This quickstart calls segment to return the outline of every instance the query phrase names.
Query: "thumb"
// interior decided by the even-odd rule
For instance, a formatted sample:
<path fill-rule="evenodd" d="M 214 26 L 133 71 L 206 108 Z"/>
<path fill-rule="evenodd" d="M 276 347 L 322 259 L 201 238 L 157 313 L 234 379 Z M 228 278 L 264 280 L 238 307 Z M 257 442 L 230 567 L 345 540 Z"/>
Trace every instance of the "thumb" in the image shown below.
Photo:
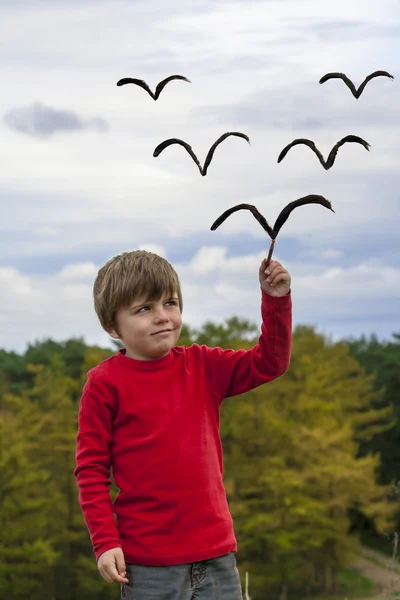
<path fill-rule="evenodd" d="M 126 574 L 126 568 L 125 564 L 124 559 L 120 558 L 122 559 L 117 559 L 117 570 L 119 574 L 120 575 L 124 577 Z"/>
<path fill-rule="evenodd" d="M 117 553 L 116 553 L 115 557 L 116 563 L 116 568 L 119 575 L 124 576 L 126 575 L 126 567 L 124 557 L 122 551 Z"/>

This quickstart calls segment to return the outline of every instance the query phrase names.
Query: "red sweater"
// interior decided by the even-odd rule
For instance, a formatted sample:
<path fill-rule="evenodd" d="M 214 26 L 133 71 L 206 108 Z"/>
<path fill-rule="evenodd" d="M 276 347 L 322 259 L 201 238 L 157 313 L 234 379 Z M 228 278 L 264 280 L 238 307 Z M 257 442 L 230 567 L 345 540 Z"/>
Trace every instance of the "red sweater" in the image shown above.
<path fill-rule="evenodd" d="M 250 350 L 225 350 L 198 345 L 174 347 L 166 357 L 150 361 L 135 360 L 125 356 L 125 350 L 121 350 L 89 371 L 79 406 L 75 475 L 79 492 L 79 501 L 91 539 L 96 559 L 107 550 L 117 547 L 122 548 L 126 562 L 152 566 L 180 564 L 210 559 L 238 549 L 223 483 L 223 459 L 219 430 L 221 405 L 224 399 L 243 393 L 283 375 L 289 366 L 291 347 L 291 296 L 273 297 L 262 291 L 262 327 L 258 343 Z M 116 485 L 120 491 L 113 505 L 109 491 L 111 466 Z"/>

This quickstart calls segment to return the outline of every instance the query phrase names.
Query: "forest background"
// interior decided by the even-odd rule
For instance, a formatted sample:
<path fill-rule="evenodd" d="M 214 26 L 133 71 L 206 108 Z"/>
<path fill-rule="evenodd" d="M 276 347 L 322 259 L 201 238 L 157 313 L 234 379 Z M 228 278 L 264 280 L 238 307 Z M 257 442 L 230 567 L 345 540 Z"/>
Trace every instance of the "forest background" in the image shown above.
<path fill-rule="evenodd" d="M 297 326 L 293 333 L 293 350 L 290 368 L 283 377 L 246 394 L 223 402 L 221 424 L 225 463 L 224 479 L 239 544 L 237 559 L 242 578 L 249 573 L 252 600 L 365 595 L 373 590 L 349 568 L 365 543 L 390 554 L 395 533 L 400 530 L 400 515 L 397 488 L 400 453 L 400 334 L 393 334 L 392 340 L 380 341 L 374 336 L 333 342 L 308 326 Z M 78 503 L 78 492 L 74 476 L 78 405 L 87 371 L 117 350 L 88 345 L 76 337 L 62 343 L 48 339 L 29 345 L 24 355 L 0 350 L 0 434 L 2 440 L 0 494 L 0 598 L 40 600 L 110 600 L 119 598 L 119 586 L 105 583 L 99 574 L 88 533 Z M 221 324 L 206 322 L 198 331 L 184 325 L 179 344 L 201 343 L 225 348 L 251 347 L 258 339 L 258 326 L 234 316 Z M 112 480 L 111 494 L 114 499 L 119 491 Z"/>

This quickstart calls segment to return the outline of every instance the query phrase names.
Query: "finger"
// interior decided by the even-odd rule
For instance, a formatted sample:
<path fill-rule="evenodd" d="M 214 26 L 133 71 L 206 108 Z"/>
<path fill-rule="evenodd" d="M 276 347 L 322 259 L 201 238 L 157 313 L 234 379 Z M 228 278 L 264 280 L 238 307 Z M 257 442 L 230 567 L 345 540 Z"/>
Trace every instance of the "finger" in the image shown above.
<path fill-rule="evenodd" d="M 286 270 L 283 266 L 278 263 L 278 264 L 273 266 L 272 268 L 268 268 L 269 274 L 272 275 L 277 274 L 275 273 L 286 271 Z"/>
<path fill-rule="evenodd" d="M 109 569 L 105 569 L 101 573 L 106 582 L 111 583 L 115 582 L 122 583 L 129 583 L 129 579 L 118 574 L 114 566 Z"/>
<path fill-rule="evenodd" d="M 129 581 L 126 577 L 126 568 L 124 563 L 119 563 L 118 567 L 117 571 L 118 570 L 119 577 L 121 578 L 121 582 L 123 582 L 125 583 Z"/>
<path fill-rule="evenodd" d="M 277 276 L 282 274 L 290 276 L 289 275 L 289 273 L 282 267 L 278 267 L 272 271 L 268 277 L 271 281 L 275 279 Z"/>
<path fill-rule="evenodd" d="M 260 272 L 264 274 L 267 270 L 269 274 L 273 268 L 280 264 L 278 261 L 272 260 L 271 261 L 267 268 L 267 258 L 264 258 L 261 264 L 260 268 Z"/>
<path fill-rule="evenodd" d="M 125 576 L 120 575 L 115 567 L 113 569 L 112 567 L 112 572 L 110 573 L 112 582 L 125 583 L 129 583 L 129 579 Z"/>
<path fill-rule="evenodd" d="M 275 286 L 279 283 L 289 283 L 289 277 L 286 275 L 288 274 L 278 274 L 270 283 L 271 286 Z"/>
<path fill-rule="evenodd" d="M 267 279 L 268 282 L 273 281 L 276 276 L 282 273 L 287 273 L 287 272 L 283 267 L 279 265 L 272 270 L 268 276 Z"/>
<path fill-rule="evenodd" d="M 270 272 L 278 266 L 282 266 L 281 265 L 278 261 L 272 259 L 267 268 L 267 270 Z"/>
<path fill-rule="evenodd" d="M 275 263 L 270 263 L 266 271 L 265 270 L 265 274 L 270 276 L 277 272 L 277 269 L 283 269 L 281 263 L 273 262 Z"/>
<path fill-rule="evenodd" d="M 106 582 L 108 583 L 112 583 L 113 581 L 112 577 L 104 570 L 100 570 L 101 575 Z"/>
<path fill-rule="evenodd" d="M 117 571 L 121 576 L 125 576 L 126 574 L 126 567 L 125 562 L 123 557 L 122 552 L 120 554 L 116 555 L 116 567 Z"/>

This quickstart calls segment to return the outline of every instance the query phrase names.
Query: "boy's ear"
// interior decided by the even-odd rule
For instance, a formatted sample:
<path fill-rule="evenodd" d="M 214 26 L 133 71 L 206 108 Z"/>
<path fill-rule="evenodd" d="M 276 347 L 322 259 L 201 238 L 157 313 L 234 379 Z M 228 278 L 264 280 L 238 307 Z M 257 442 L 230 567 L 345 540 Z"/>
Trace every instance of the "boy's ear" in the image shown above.
<path fill-rule="evenodd" d="M 107 332 L 112 338 L 116 339 L 120 339 L 120 336 L 116 330 L 112 329 L 108 329 Z"/>

